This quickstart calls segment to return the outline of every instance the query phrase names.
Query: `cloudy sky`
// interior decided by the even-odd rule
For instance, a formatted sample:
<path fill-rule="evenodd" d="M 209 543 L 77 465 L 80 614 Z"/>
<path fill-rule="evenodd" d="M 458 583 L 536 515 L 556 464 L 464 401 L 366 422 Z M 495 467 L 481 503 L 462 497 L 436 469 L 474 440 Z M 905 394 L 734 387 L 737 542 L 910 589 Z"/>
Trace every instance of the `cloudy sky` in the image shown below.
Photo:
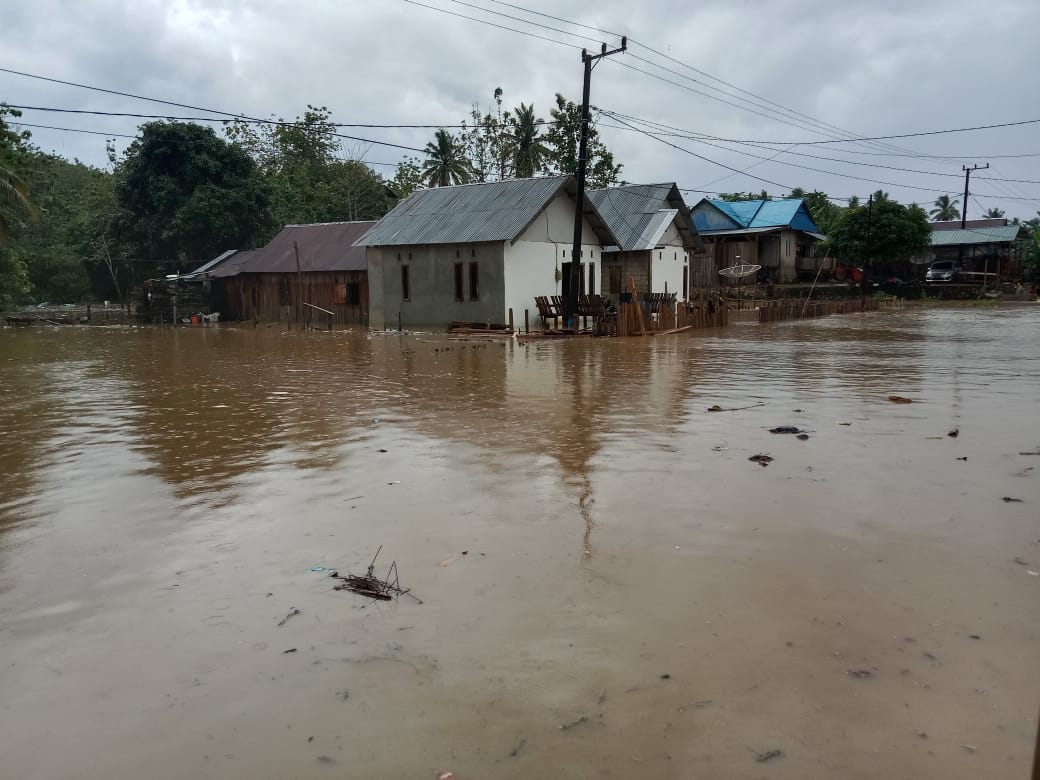
<path fill-rule="evenodd" d="M 992 206 L 1027 219 L 1040 210 L 1040 123 L 866 142 L 832 140 L 899 135 L 1040 119 L 1040 69 L 1035 46 L 1039 12 L 1034 0 L 877 0 L 871 3 L 801 0 L 600 1 L 550 0 L 296 0 L 0 0 L 0 64 L 3 68 L 203 108 L 258 117 L 296 117 L 310 104 L 329 106 L 337 122 L 386 125 L 458 123 L 476 101 L 487 107 L 495 87 L 503 87 L 507 106 L 530 102 L 546 117 L 555 92 L 581 99 L 580 47 L 617 46 L 619 38 L 587 27 L 629 35 L 629 52 L 603 61 L 593 74 L 592 104 L 635 120 L 599 119 L 600 133 L 624 167 L 628 182 L 673 181 L 690 190 L 786 193 L 791 187 L 822 190 L 839 199 L 881 189 L 902 201 L 929 204 L 945 192 L 960 198 L 963 164 L 990 163 L 990 169 L 972 175 L 971 218 Z M 201 117 L 215 114 L 48 82 L 4 72 L 0 74 L 0 101 L 15 105 L 95 111 Z M 31 127 L 35 142 L 46 150 L 105 166 L 105 135 L 134 135 L 140 118 L 26 110 L 24 123 L 97 131 L 99 135 Z M 420 148 L 432 137 L 433 129 L 356 128 L 342 133 Z M 369 144 L 359 148 L 375 169 L 389 176 L 406 149 Z M 483 19 L 514 30 L 493 27 L 444 12 Z M 647 129 L 657 122 L 656 139 L 631 128 Z"/>

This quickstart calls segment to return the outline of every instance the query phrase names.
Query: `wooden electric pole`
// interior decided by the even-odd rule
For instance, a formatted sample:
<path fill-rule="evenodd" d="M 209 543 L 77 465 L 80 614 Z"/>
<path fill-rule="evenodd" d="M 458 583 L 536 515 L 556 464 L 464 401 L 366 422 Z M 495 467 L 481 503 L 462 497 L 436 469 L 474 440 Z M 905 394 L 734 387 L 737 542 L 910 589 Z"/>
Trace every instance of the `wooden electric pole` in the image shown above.
<path fill-rule="evenodd" d="M 575 197 L 575 209 L 574 232 L 570 271 L 569 285 L 565 302 L 565 323 L 575 328 L 577 324 L 578 298 L 581 281 L 582 233 L 587 165 L 588 139 L 590 120 L 590 97 L 591 75 L 594 62 L 602 58 L 627 50 L 627 37 L 621 37 L 621 47 L 608 51 L 605 42 L 599 54 L 591 55 L 586 50 L 582 49 L 582 60 L 584 68 L 584 75 L 577 177 L 577 191 Z"/>

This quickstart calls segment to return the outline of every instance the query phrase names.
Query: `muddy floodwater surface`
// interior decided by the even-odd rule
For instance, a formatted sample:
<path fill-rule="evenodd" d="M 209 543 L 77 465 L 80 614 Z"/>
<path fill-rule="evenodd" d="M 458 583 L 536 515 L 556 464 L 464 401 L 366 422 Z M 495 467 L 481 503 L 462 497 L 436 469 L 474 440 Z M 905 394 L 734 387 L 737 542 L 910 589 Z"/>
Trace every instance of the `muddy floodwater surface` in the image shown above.
<path fill-rule="evenodd" d="M 1032 762 L 1040 687 L 1040 307 L 1003 310 L 906 310 L 643 339 L 516 343 L 454 341 L 442 336 L 283 332 L 278 328 L 0 330 L 0 776 L 7 778 L 431 778 L 448 769 L 458 778 L 1026 778 Z M 334 588 L 328 569 L 363 575 L 378 548 L 377 575 L 396 560 L 401 585 L 416 595 L 380 602 Z"/>

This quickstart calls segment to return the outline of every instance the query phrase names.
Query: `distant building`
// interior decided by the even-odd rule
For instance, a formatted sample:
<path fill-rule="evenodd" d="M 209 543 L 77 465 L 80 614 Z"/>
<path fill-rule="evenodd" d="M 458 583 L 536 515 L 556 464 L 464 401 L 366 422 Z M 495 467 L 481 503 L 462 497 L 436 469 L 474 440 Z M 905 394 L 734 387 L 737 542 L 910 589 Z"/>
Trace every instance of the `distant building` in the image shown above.
<path fill-rule="evenodd" d="M 517 325 L 523 322 L 525 308 L 535 313 L 535 296 L 566 295 L 570 283 L 576 184 L 572 176 L 558 176 L 424 189 L 412 193 L 357 241 L 357 247 L 367 247 L 370 296 L 370 321 L 373 328 L 443 328 L 454 322 L 507 323 L 511 309 Z M 591 199 L 586 199 L 582 227 L 581 276 L 583 288 L 591 278 L 595 289 L 596 266 L 603 261 L 603 246 L 619 244 Z"/>
<path fill-rule="evenodd" d="M 730 202 L 704 198 L 692 208 L 692 216 L 698 232 L 707 247 L 709 270 L 717 276 L 717 271 L 728 266 L 759 264 L 774 282 L 794 282 L 799 272 L 815 272 L 819 260 L 813 256 L 813 245 L 823 239 L 804 201 L 800 198 Z"/>
<path fill-rule="evenodd" d="M 650 293 L 676 293 L 680 301 L 688 297 L 692 277 L 694 285 L 701 285 L 698 272 L 705 261 L 704 245 L 699 237 L 689 209 L 676 185 L 669 184 L 627 185 L 589 191 L 587 195 L 617 238 L 617 244 L 603 248 L 600 284 L 590 286 L 589 291 L 609 297 L 616 303 L 620 294 L 629 292 L 629 279 L 633 280 L 640 296 Z"/>
<path fill-rule="evenodd" d="M 316 327 L 327 327 L 329 323 L 342 326 L 367 324 L 369 295 L 366 250 L 354 243 L 376 223 L 371 221 L 287 225 L 263 248 L 247 252 L 228 252 L 194 272 L 210 279 L 212 308 L 221 313 L 223 319 L 312 323 Z"/>
<path fill-rule="evenodd" d="M 924 262 L 955 261 L 965 273 L 995 273 L 999 279 L 1016 279 L 1021 275 L 1024 244 L 1029 235 L 1023 226 L 1008 223 L 1007 218 L 993 219 L 967 220 L 962 230 L 960 220 L 932 223 L 931 251 L 922 258 Z"/>

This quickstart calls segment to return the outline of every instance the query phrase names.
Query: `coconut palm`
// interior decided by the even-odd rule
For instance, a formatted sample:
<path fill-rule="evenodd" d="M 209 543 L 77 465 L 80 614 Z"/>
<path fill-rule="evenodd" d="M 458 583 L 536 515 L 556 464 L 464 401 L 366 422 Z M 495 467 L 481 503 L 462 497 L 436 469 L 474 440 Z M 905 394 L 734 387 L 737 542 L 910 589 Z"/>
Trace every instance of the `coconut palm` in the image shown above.
<path fill-rule="evenodd" d="M 537 118 L 532 105 L 528 106 L 522 103 L 515 110 L 515 115 L 512 119 L 512 148 L 516 178 L 530 178 L 544 166 L 551 152 L 542 142 L 538 135 L 543 121 Z"/>
<path fill-rule="evenodd" d="M 424 150 L 428 157 L 422 168 L 423 182 L 431 187 L 448 186 L 469 183 L 472 179 L 472 166 L 466 157 L 462 143 L 443 128 L 436 131 L 434 141 L 427 144 Z"/>
<path fill-rule="evenodd" d="M 26 214 L 34 221 L 40 221 L 40 210 L 30 201 L 27 184 L 12 171 L 0 164 L 0 206 L 6 205 L 14 208 Z M 10 226 L 4 214 L 0 211 L 0 245 L 6 244 L 10 238 Z"/>
<path fill-rule="evenodd" d="M 999 219 L 1005 217 L 1005 212 L 998 208 L 990 208 L 983 214 L 983 218 L 992 219 Z"/>
<path fill-rule="evenodd" d="M 951 199 L 949 195 L 940 195 L 934 203 L 935 207 L 929 213 L 934 221 L 946 221 L 955 220 L 960 218 L 960 212 L 958 208 L 959 200 L 955 199 Z"/>

